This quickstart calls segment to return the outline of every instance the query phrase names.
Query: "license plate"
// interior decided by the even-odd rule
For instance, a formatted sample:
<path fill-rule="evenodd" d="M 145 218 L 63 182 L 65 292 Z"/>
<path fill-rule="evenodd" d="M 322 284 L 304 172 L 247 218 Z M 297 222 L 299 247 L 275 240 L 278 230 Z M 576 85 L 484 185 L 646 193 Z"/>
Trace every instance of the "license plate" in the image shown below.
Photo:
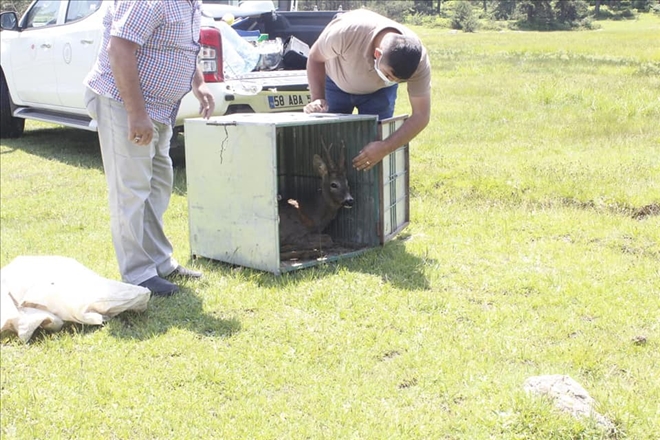
<path fill-rule="evenodd" d="M 311 102 L 311 96 L 308 94 L 293 94 L 289 95 L 274 95 L 268 96 L 269 103 L 269 107 L 272 109 L 288 108 L 293 107 L 302 107 Z"/>

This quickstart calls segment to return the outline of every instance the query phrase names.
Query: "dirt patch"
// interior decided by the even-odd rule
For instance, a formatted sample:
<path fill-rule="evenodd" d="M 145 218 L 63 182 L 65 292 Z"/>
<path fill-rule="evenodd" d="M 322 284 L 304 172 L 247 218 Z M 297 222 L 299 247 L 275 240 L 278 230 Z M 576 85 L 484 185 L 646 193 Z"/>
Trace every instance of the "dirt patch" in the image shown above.
<path fill-rule="evenodd" d="M 632 215 L 632 218 L 638 220 L 642 220 L 647 217 L 660 215 L 660 204 L 654 203 L 655 204 L 650 204 L 635 210 Z"/>

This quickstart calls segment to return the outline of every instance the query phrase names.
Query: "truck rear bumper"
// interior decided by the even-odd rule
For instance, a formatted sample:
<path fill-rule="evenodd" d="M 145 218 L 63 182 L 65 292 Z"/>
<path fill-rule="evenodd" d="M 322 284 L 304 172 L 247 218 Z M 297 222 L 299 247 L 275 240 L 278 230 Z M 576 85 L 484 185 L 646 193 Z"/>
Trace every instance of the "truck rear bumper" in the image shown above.
<path fill-rule="evenodd" d="M 306 70 L 281 70 L 279 71 L 262 71 L 252 72 L 233 78 L 228 78 L 222 83 L 206 83 L 216 100 L 214 116 L 221 116 L 226 114 L 251 112 L 260 113 L 268 113 L 284 111 L 302 111 L 305 105 L 310 102 L 310 93 L 308 88 Z M 191 92 L 183 98 L 177 117 L 176 126 L 182 125 L 185 119 L 199 117 L 199 103 Z"/>

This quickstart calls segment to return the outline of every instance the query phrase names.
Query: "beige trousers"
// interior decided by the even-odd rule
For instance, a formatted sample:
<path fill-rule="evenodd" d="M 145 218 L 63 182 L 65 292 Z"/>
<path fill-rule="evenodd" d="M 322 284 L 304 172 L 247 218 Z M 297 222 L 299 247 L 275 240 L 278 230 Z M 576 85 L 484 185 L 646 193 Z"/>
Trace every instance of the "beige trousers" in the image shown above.
<path fill-rule="evenodd" d="M 173 248 L 163 230 L 163 216 L 169 204 L 173 183 L 173 171 L 169 151 L 172 128 L 168 125 L 155 122 L 153 140 L 149 146 L 139 146 L 128 140 L 128 117 L 122 103 L 99 95 L 87 88 L 85 99 L 87 109 L 91 117 L 96 120 L 108 190 L 112 238 L 122 279 L 126 283 L 138 284 L 156 275 L 163 276 L 169 275 L 178 265 L 172 256 Z"/>

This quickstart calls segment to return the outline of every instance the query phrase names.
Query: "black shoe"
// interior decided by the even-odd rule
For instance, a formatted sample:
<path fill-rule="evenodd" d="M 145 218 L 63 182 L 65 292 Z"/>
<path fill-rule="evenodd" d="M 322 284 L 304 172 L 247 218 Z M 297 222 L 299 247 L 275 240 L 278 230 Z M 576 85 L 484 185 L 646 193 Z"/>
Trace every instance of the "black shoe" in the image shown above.
<path fill-rule="evenodd" d="M 203 273 L 189 269 L 188 269 L 180 265 L 178 265 L 176 269 L 166 276 L 168 278 L 184 277 L 185 278 L 201 278 Z"/>
<path fill-rule="evenodd" d="M 173 295 L 179 291 L 178 287 L 174 284 L 158 276 L 155 276 L 139 284 L 139 286 L 146 287 L 152 292 L 152 296 L 161 296 L 165 297 Z"/>

